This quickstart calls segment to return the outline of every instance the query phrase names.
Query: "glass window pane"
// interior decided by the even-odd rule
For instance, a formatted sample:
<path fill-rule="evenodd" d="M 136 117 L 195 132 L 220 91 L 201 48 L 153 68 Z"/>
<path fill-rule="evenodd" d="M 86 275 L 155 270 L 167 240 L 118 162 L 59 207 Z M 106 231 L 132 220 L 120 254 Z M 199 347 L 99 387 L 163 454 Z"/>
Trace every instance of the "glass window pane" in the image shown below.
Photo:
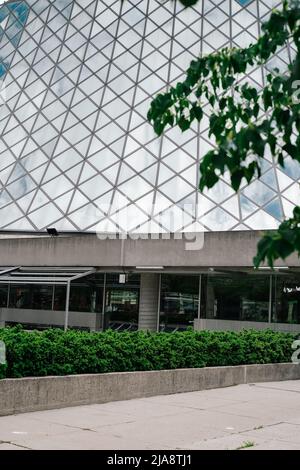
<path fill-rule="evenodd" d="M 193 326 L 193 320 L 197 317 L 198 313 L 199 280 L 199 276 L 177 275 L 162 275 L 161 294 L 160 321 L 160 329 L 164 331 L 173 331 L 179 329 L 185 329 L 189 326 Z"/>
<path fill-rule="evenodd" d="M 216 275 L 202 276 L 202 297 L 205 307 L 201 310 L 204 318 L 213 319 L 257 321 L 268 322 L 269 294 L 269 287 L 270 277 L 263 275 L 250 275 L 237 273 L 229 275 Z"/>
<path fill-rule="evenodd" d="M 89 286 L 88 287 L 83 281 L 81 284 L 77 283 L 71 287 L 70 294 L 70 298 L 69 307 L 70 311 L 87 312 L 91 312 L 95 311 L 94 302 L 94 298 L 95 294 Z"/>
<path fill-rule="evenodd" d="M 104 322 L 104 329 L 110 328 L 119 331 L 133 331 L 138 329 L 139 298 L 139 290 L 135 288 L 122 287 L 120 288 L 109 288 L 106 293 L 106 306 Z"/>
<path fill-rule="evenodd" d="M 64 311 L 66 307 L 66 286 L 54 286 L 53 308 L 53 310 L 58 311 Z"/>
<path fill-rule="evenodd" d="M 106 303 L 104 321 L 103 325 L 104 329 L 110 328 L 119 331 L 134 331 L 138 329 L 139 305 L 139 301 L 140 275 L 137 273 L 126 274 L 125 277 L 120 278 L 120 273 L 107 273 L 106 278 Z"/>
<path fill-rule="evenodd" d="M 32 308 L 34 309 L 51 310 L 52 308 L 53 286 L 33 286 L 32 289 Z"/>
<path fill-rule="evenodd" d="M 8 285 L 5 285 L 1 284 L 0 287 L 0 308 L 3 307 L 7 307 L 7 303 L 8 289 Z"/>
<path fill-rule="evenodd" d="M 71 282 L 70 297 L 69 310 L 75 312 L 102 312 L 103 298 L 103 288 L 104 278 L 102 274 L 96 274 Z"/>
<path fill-rule="evenodd" d="M 276 323 L 281 323 L 300 324 L 300 278 L 296 276 L 286 275 L 280 276 L 273 276 L 273 312 L 272 321 Z"/>
<path fill-rule="evenodd" d="M 51 310 L 52 306 L 53 286 L 41 285 L 11 285 L 10 292 L 9 307 L 13 308 L 34 309 L 47 310 Z"/>

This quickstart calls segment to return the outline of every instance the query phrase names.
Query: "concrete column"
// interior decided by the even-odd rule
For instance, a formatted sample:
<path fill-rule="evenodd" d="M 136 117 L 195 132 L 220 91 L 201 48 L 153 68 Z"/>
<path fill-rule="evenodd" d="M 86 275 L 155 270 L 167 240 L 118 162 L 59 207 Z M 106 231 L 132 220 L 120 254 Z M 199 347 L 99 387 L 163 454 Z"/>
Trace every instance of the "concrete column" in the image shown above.
<path fill-rule="evenodd" d="M 4 315 L 3 310 L 4 309 L 0 308 L 0 328 L 6 327 L 5 326 L 5 319 Z"/>
<path fill-rule="evenodd" d="M 208 283 L 207 288 L 206 307 L 206 318 L 215 318 L 215 296 L 214 289 L 212 285 Z"/>
<path fill-rule="evenodd" d="M 159 291 L 159 274 L 153 273 L 142 273 L 140 280 L 140 296 L 139 319 L 139 329 L 145 330 L 156 331 L 157 327 L 157 315 L 158 311 Z"/>

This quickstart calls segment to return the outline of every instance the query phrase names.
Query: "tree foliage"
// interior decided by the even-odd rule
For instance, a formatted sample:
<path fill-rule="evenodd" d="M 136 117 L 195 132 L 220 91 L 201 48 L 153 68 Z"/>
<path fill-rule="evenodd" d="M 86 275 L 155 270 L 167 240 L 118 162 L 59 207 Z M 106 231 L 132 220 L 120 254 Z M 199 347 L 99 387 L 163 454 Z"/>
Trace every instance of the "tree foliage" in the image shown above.
<path fill-rule="evenodd" d="M 300 107 L 298 98 L 300 85 L 300 0 L 284 0 L 281 8 L 272 12 L 270 18 L 262 27 L 262 34 L 256 42 L 245 48 L 224 48 L 217 52 L 193 60 L 188 68 L 185 80 L 170 88 L 167 92 L 160 94 L 152 101 L 148 114 L 148 119 L 152 124 L 156 133 L 160 136 L 168 126 L 179 126 L 182 131 L 189 129 L 194 121 L 201 122 L 204 116 L 203 106 L 208 102 L 210 106 L 209 135 L 215 139 L 215 148 L 205 155 L 200 165 L 200 190 L 213 187 L 224 173 L 229 173 L 232 187 L 237 192 L 245 179 L 248 184 L 256 177 L 260 177 L 263 160 L 270 152 L 275 162 L 283 168 L 287 155 L 294 160 L 300 160 Z M 278 230 L 266 233 L 258 245 L 258 251 L 254 261 L 256 267 L 266 260 L 271 267 L 276 259 L 285 258 L 295 251 L 300 255 L 300 208 L 296 206 L 292 218 L 281 223 Z M 267 74 L 264 87 L 260 90 L 241 80 L 251 68 L 265 64 L 288 42 L 292 42 L 296 51 L 295 56 L 286 70 L 282 73 L 276 68 Z M 197 3 L 196 1 L 180 0 L 185 7 Z"/>

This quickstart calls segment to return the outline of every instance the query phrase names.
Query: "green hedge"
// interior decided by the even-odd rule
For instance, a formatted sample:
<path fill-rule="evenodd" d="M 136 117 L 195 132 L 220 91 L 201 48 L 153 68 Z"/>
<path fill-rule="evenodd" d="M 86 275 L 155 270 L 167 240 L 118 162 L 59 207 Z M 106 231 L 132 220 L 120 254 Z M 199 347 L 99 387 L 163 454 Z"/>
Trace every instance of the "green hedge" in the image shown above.
<path fill-rule="evenodd" d="M 21 326 L 11 328 L 0 329 L 0 339 L 6 343 L 7 353 L 7 366 L 0 367 L 0 378 L 7 377 L 17 377 L 96 373 L 120 371 L 154 370 L 197 367 L 234 365 L 260 363 L 271 363 L 290 362 L 292 353 L 291 345 L 294 339 L 294 335 L 269 331 L 244 330 L 240 332 L 232 332 L 192 331 L 169 333 L 149 333 L 140 331 L 131 333 L 108 331 L 101 333 L 93 333 L 71 330 L 65 333 L 61 330 L 51 329 L 40 332 L 36 331 L 30 332 L 23 331 Z"/>

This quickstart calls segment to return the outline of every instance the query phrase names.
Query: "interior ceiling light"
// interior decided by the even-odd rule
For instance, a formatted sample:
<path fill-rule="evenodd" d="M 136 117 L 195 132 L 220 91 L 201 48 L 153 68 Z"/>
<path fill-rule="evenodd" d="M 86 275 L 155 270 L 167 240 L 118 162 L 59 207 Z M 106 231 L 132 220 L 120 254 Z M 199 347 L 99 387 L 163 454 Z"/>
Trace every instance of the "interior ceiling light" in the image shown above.
<path fill-rule="evenodd" d="M 165 268 L 162 266 L 136 266 L 136 269 L 141 270 L 162 270 Z"/>
<path fill-rule="evenodd" d="M 274 266 L 273 269 L 276 270 L 285 270 L 290 268 L 287 266 Z M 271 267 L 267 266 L 261 266 L 257 268 L 260 270 L 271 270 Z"/>

